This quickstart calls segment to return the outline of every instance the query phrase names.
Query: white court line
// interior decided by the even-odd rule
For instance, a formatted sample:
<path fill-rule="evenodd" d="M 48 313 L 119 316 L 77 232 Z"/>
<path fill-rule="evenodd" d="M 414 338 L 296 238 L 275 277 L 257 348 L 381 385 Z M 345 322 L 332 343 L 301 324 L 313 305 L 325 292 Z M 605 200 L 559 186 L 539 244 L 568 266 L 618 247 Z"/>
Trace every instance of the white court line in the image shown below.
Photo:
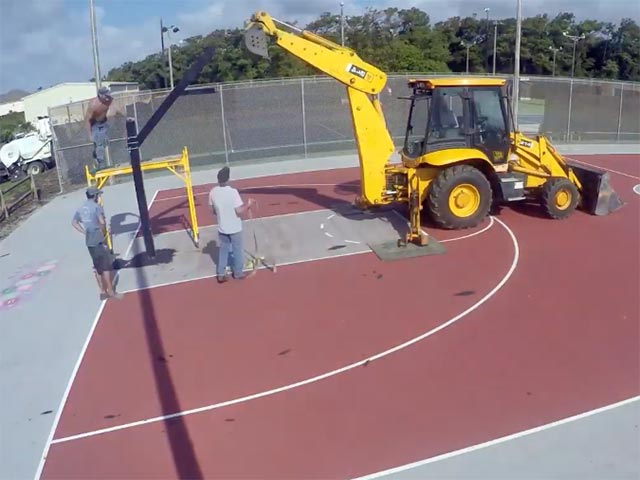
<path fill-rule="evenodd" d="M 491 228 L 494 224 L 494 217 L 490 215 L 490 221 L 488 225 L 486 227 L 479 231 L 460 237 L 453 238 L 451 239 L 439 240 L 440 243 L 444 243 L 456 241 L 470 238 L 481 234 L 485 232 Z M 428 233 L 423 231 L 423 233 L 427 234 Z"/>
<path fill-rule="evenodd" d="M 359 251 L 319 257 L 308 258 L 281 263 L 278 264 L 278 267 L 292 266 L 306 263 L 310 263 L 334 259 L 351 256 L 360 255 L 373 252 L 369 249 Z M 211 274 L 205 275 L 190 278 L 161 283 L 139 288 L 136 288 L 122 291 L 121 293 L 134 293 L 139 291 L 146 290 L 192 282 L 216 277 L 215 273 Z M 260 266 L 258 270 L 268 269 L 268 267 Z"/>
<path fill-rule="evenodd" d="M 640 180 L 640 177 L 629 174 L 608 168 L 598 165 L 590 163 L 575 159 L 576 158 L 566 157 L 573 161 L 589 166 L 596 168 L 602 169 L 620 175 L 630 178 L 638 180 Z"/>
<path fill-rule="evenodd" d="M 404 349 L 433 335 L 462 319 L 477 309 L 494 296 L 507 282 L 513 274 L 518 264 L 520 256 L 519 244 L 513 231 L 504 223 L 500 220 L 496 219 L 507 232 L 512 242 L 514 253 L 512 262 L 506 274 L 495 287 L 477 302 L 462 312 L 438 326 L 401 344 L 363 360 L 351 364 L 329 372 L 297 382 L 273 389 L 215 404 L 205 406 L 172 414 L 155 417 L 116 426 L 83 433 L 54 440 L 52 443 L 58 444 L 122 430 L 144 425 L 150 424 L 222 408 L 228 406 L 246 402 L 294 389 L 338 375 L 387 356 Z"/>
<path fill-rule="evenodd" d="M 355 478 L 352 480 L 373 480 L 384 476 L 402 472 L 418 467 L 447 459 L 517 439 L 536 433 L 579 420 L 623 406 L 627 405 L 640 400 L 640 396 L 636 396 L 619 402 L 550 423 L 503 437 L 479 444 L 409 464 Z"/>
<path fill-rule="evenodd" d="M 258 222 L 262 220 L 270 220 L 305 214 L 310 214 L 322 212 L 328 210 L 324 208 L 314 210 L 310 210 L 281 214 L 270 215 L 245 219 L 242 223 L 253 223 Z M 159 232 L 154 234 L 154 238 L 169 235 L 182 234 L 186 232 L 185 228 L 180 228 L 180 229 L 163 232 Z M 219 224 L 215 223 L 209 225 L 199 226 L 199 231 L 212 228 L 216 228 Z"/>
<path fill-rule="evenodd" d="M 156 284 L 144 287 L 121 291 L 121 293 L 132 293 L 143 290 L 156 288 L 191 282 L 215 277 L 214 273 L 180 280 Z M 288 266 L 319 261 L 326 260 L 348 256 L 371 253 L 371 249 L 367 248 L 367 250 L 336 255 L 332 255 L 320 257 L 314 257 L 282 263 L 279 266 Z M 489 225 L 480 231 L 460 237 L 439 241 L 442 243 L 451 242 L 459 240 L 471 238 L 487 231 L 494 225 L 494 218 L 489 216 L 490 220 Z M 270 217 L 261 217 L 266 219 L 308 214 L 323 211 L 321 210 L 311 210 L 313 211 L 297 212 L 287 214 L 277 215 Z M 165 232 L 155 235 L 156 236 L 173 234 L 182 232 L 182 230 Z M 349 240 L 345 240 L 345 243 L 361 245 L 362 243 Z M 200 228 L 200 230 L 207 228 L 212 228 L 217 225 L 208 225 Z M 396 214 L 405 219 L 399 212 L 393 210 Z M 259 271 L 267 267 L 258 267 Z M 259 219 L 251 219 L 250 221 L 254 221 Z"/>
<path fill-rule="evenodd" d="M 125 259 L 127 259 L 135 242 L 142 227 L 141 222 L 139 222 L 135 232 L 123 257 Z M 159 190 L 156 190 L 147 208 L 150 209 L 157 197 Z M 120 274 L 120 269 L 116 274 L 115 279 Z"/>
<path fill-rule="evenodd" d="M 53 438 L 61 417 L 62 413 L 67 401 L 69 394 L 87 350 L 107 301 L 103 300 L 100 305 L 79 355 L 68 382 L 57 411 L 40 460 L 34 479 L 38 480 L 42 474 L 51 445 L 54 443 Z M 141 220 L 138 225 L 127 249 L 125 254 L 125 258 L 129 253 L 141 228 Z M 149 205 L 150 208 L 159 191 L 157 189 Z M 119 270 L 114 277 L 113 282 L 117 282 L 116 281 Z"/>
<path fill-rule="evenodd" d="M 435 239 L 441 243 L 453 242 L 456 241 L 470 238 L 481 234 L 485 232 L 491 228 L 494 223 L 494 216 L 489 216 L 490 221 L 488 226 L 479 231 L 459 237 L 454 238 L 450 239 L 441 240 Z M 419 230 L 425 235 L 429 237 L 434 237 L 422 228 Z M 400 214 L 397 210 L 391 210 L 404 220 L 406 220 L 406 218 Z M 407 225 L 410 225 L 410 222 L 407 221 Z"/>
<path fill-rule="evenodd" d="M 248 187 L 238 187 L 237 189 L 242 192 L 249 190 L 254 190 L 264 188 L 280 188 L 303 187 L 330 186 L 336 187 L 340 184 L 330 183 L 305 183 L 303 184 L 288 184 L 268 185 L 264 185 Z M 187 199 L 186 195 L 179 195 L 170 197 L 157 199 L 156 203 L 158 202 L 170 200 Z M 194 193 L 194 196 L 198 196 L 209 195 L 209 191 L 205 191 L 207 192 Z"/>
<path fill-rule="evenodd" d="M 333 259 L 338 258 L 374 252 L 369 247 L 365 250 L 335 255 L 329 255 L 321 257 L 313 257 L 300 260 L 296 260 L 279 264 L 282 267 Z M 215 274 L 210 274 L 173 281 L 150 285 L 148 286 L 121 291 L 120 293 L 132 293 L 144 290 L 158 288 L 207 279 L 215 277 Z M 442 243 L 451 242 L 470 238 L 482 234 L 491 228 L 494 224 L 494 217 L 489 216 L 490 222 L 488 226 L 477 232 L 460 237 L 439 241 Z M 299 215 L 321 212 L 323 210 L 311 210 L 313 211 L 298 212 L 287 214 L 277 215 L 270 217 L 260 217 L 267 219 Z M 155 237 L 183 232 L 183 230 L 164 232 L 160 234 L 156 234 Z M 349 240 L 343 242 L 358 245 L 362 245 L 362 243 Z M 212 228 L 217 225 L 208 225 L 199 229 L 202 230 L 206 228 Z M 392 211 L 404 219 L 405 219 L 398 211 Z M 267 267 L 261 266 L 257 270 L 265 269 Z M 255 218 L 246 221 L 258 221 Z"/>

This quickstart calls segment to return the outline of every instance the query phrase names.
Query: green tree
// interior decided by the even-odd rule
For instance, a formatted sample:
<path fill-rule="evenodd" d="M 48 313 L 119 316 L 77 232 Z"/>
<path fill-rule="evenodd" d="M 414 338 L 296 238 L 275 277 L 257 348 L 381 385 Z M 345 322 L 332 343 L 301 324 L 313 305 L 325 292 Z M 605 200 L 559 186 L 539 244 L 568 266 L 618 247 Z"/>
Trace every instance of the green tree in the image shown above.
<path fill-rule="evenodd" d="M 360 57 L 387 72 L 464 72 L 466 65 L 466 50 L 462 42 L 477 42 L 469 50 L 470 72 L 491 72 L 493 60 L 493 28 L 486 21 L 475 17 L 456 17 L 431 25 L 428 13 L 415 7 L 405 9 L 390 7 L 383 9 L 366 8 L 361 15 L 349 16 L 345 23 L 346 46 L 354 50 Z M 552 18 L 545 14 L 523 19 L 521 52 L 521 73 L 531 75 L 550 75 L 553 70 L 553 48 L 561 48 L 556 58 L 556 75 L 569 75 L 572 67 L 573 43 L 564 33 L 586 36 L 576 44 L 575 76 L 640 81 L 640 29 L 633 19 L 622 19 L 619 25 L 587 19 L 578 23 L 571 12 L 563 12 Z M 216 50 L 213 59 L 201 72 L 196 83 L 213 83 L 240 80 L 308 75 L 320 73 L 277 46 L 271 46 L 269 60 L 249 54 L 244 46 L 243 29 L 213 31 L 205 36 L 195 36 L 172 48 L 174 79 L 176 83 L 207 46 L 214 46 Z M 127 62 L 109 72 L 105 79 L 138 82 L 143 88 L 154 89 L 168 87 L 168 59 L 159 52 L 137 62 Z M 514 69 L 516 22 L 514 18 L 504 18 L 499 25 L 496 46 L 496 73 L 512 73 Z M 339 44 L 341 32 L 340 16 L 325 12 L 303 28 Z M 295 20 L 287 20 L 290 25 L 297 25 Z"/>

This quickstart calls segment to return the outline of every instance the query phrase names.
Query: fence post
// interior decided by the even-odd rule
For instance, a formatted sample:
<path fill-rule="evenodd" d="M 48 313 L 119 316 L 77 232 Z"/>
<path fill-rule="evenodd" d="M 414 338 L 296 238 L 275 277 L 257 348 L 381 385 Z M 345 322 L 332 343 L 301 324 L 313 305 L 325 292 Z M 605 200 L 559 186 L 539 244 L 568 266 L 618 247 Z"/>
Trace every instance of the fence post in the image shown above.
<path fill-rule="evenodd" d="M 573 82 L 573 78 L 571 78 L 570 83 L 569 101 L 568 108 L 568 112 L 567 129 L 566 136 L 567 142 L 571 142 L 571 135 L 570 131 L 571 125 L 571 118 L 572 104 Z"/>
<path fill-rule="evenodd" d="M 63 193 L 64 190 L 62 176 L 62 170 L 61 163 L 58 156 L 60 154 L 60 158 L 62 158 L 62 154 L 60 152 L 60 149 L 57 137 L 52 120 L 51 109 L 52 108 L 48 108 L 49 125 L 52 137 L 51 142 L 51 151 L 53 158 L 59 183 L 59 193 Z M 67 108 L 68 111 L 68 105 Z"/>
<path fill-rule="evenodd" d="M 220 84 L 220 102 L 221 106 L 222 128 L 223 138 L 225 154 L 225 163 L 228 167 L 229 163 L 229 155 L 227 143 L 226 122 L 225 118 L 224 99 L 224 89 L 222 84 Z"/>
<path fill-rule="evenodd" d="M 618 119 L 617 132 L 616 141 L 620 141 L 621 127 L 622 116 L 623 102 L 624 87 L 624 83 L 621 83 L 620 93 L 619 114 Z"/>
<path fill-rule="evenodd" d="M 302 117 L 303 138 L 304 154 L 305 160 L 308 156 L 307 147 L 306 122 L 305 99 L 304 78 L 301 78 L 301 95 Z"/>
<path fill-rule="evenodd" d="M 33 200 L 35 201 L 39 201 L 39 196 L 37 188 L 35 183 L 35 179 L 33 174 L 30 174 L 30 182 L 31 190 L 33 194 Z"/>
<path fill-rule="evenodd" d="M 10 218 L 9 217 L 9 213 L 5 203 L 4 196 L 1 189 L 0 190 L 0 209 L 4 212 L 5 218 L 6 219 Z"/>

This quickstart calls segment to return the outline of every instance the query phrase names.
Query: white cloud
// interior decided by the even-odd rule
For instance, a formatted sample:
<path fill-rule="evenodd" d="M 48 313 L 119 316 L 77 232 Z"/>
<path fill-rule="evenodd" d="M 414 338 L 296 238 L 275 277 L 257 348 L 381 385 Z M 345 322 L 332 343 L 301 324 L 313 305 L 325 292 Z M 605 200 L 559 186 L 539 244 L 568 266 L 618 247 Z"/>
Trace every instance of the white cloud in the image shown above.
<path fill-rule="evenodd" d="M 73 10 L 62 0 L 0 0 L 2 7 L 0 18 L 0 93 L 13 88 L 32 90 L 65 81 L 86 81 L 93 76 L 92 48 L 86 2 L 74 2 L 70 5 L 81 7 Z M 194 35 L 205 34 L 217 28 L 240 28 L 255 10 L 265 10 L 275 17 L 304 25 L 326 11 L 340 12 L 339 0 L 188 0 L 180 3 L 182 11 L 175 20 L 181 30 L 174 41 Z M 127 61 L 136 61 L 160 50 L 158 19 L 154 15 L 134 26 L 116 25 L 108 11 L 96 8 L 102 73 Z M 486 6 L 491 7 L 491 18 L 515 17 L 515 0 L 450 0 L 444 3 L 430 0 L 345 0 L 346 15 L 360 14 L 366 6 L 381 8 L 392 6 L 403 8 L 417 7 L 427 12 L 433 22 L 457 15 L 466 16 L 475 12 L 482 18 Z M 547 12 L 551 17 L 562 11 L 574 12 L 579 19 L 592 18 L 616 22 L 627 16 L 640 21 L 640 4 L 623 0 L 539 0 L 523 2 L 523 15 L 529 16 Z M 118 8 L 124 8 L 125 2 L 117 2 Z M 145 4 L 136 1 L 136 7 Z"/>

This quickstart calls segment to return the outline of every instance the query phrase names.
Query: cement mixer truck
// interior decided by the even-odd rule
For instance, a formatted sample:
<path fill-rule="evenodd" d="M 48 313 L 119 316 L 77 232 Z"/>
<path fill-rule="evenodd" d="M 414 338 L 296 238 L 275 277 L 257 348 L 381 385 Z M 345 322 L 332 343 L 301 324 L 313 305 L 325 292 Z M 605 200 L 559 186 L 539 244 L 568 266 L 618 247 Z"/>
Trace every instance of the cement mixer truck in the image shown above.
<path fill-rule="evenodd" d="M 55 162 L 52 152 L 52 139 L 51 130 L 48 117 L 38 117 L 36 124 L 36 131 L 17 134 L 13 140 L 0 148 L 0 179 L 13 179 L 18 178 L 24 175 L 37 175 L 54 166 Z"/>

